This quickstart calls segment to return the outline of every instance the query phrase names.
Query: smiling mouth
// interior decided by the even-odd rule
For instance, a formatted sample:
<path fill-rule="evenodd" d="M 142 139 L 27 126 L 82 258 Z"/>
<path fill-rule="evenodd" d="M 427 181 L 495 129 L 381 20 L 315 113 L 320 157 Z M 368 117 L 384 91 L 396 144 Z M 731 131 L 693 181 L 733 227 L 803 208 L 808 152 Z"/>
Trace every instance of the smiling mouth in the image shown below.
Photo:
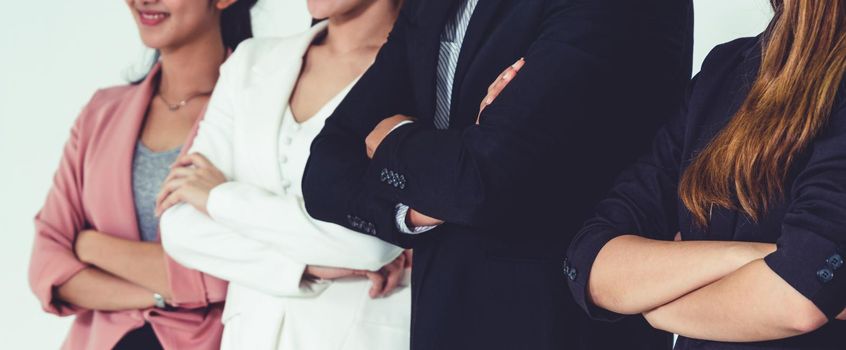
<path fill-rule="evenodd" d="M 164 12 L 146 11 L 139 11 L 139 15 L 140 21 L 143 25 L 152 26 L 158 25 L 168 18 L 170 15 Z"/>

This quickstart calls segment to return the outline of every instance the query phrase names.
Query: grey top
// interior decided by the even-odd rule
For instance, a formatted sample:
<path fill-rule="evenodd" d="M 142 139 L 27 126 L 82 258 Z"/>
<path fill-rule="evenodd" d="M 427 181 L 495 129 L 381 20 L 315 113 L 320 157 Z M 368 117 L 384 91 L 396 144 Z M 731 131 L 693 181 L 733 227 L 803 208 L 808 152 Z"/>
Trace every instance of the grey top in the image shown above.
<path fill-rule="evenodd" d="M 155 200 L 163 181 L 169 173 L 171 164 L 175 161 L 181 151 L 181 147 L 172 150 L 161 152 L 155 152 L 149 149 L 139 140 L 136 145 L 133 161 L 132 183 L 136 215 L 142 241 L 157 241 L 159 220 L 155 215 Z"/>

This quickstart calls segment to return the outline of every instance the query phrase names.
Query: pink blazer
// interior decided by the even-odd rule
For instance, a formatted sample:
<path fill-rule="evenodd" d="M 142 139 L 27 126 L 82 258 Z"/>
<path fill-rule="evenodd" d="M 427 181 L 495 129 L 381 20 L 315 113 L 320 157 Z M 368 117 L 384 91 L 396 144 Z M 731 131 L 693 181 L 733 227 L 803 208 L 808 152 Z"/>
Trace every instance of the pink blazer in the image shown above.
<path fill-rule="evenodd" d="M 125 239 L 140 240 L 134 207 L 131 173 L 134 150 L 143 120 L 153 93 L 153 78 L 159 70 L 158 65 L 143 83 L 100 90 L 92 98 L 74 124 L 51 189 L 43 207 L 35 219 L 36 234 L 29 272 L 30 286 L 46 311 L 60 316 L 75 315 L 75 320 L 62 349 L 110 349 L 128 332 L 149 321 L 165 349 L 219 349 L 222 327 L 220 320 L 226 293 L 226 282 L 181 266 L 168 257 L 166 262 L 176 311 L 167 311 L 155 309 L 118 312 L 103 312 L 82 309 L 57 300 L 54 294 L 55 289 L 87 266 L 76 258 L 73 248 L 75 237 L 82 230 L 91 228 Z M 188 150 L 197 126 L 183 149 Z"/>

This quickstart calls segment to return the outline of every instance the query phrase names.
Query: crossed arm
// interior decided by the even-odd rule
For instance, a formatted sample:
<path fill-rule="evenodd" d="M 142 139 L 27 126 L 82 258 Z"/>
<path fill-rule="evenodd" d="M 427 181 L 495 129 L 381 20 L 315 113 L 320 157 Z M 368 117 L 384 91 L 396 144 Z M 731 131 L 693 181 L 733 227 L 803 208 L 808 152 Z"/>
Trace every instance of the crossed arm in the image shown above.
<path fill-rule="evenodd" d="M 791 201 L 782 223 L 778 245 L 757 243 L 708 241 L 690 242 L 673 242 L 673 236 L 678 230 L 678 202 L 676 196 L 685 130 L 682 118 L 677 118 L 658 133 L 651 154 L 642 159 L 618 179 L 609 196 L 598 207 L 597 216 L 589 221 L 574 241 L 568 253 L 573 268 L 582 274 L 571 283 L 571 289 L 578 302 L 594 317 L 612 319 L 628 314 L 643 314 L 654 327 L 695 339 L 732 342 L 764 341 L 782 339 L 812 332 L 835 318 L 843 318 L 846 301 L 843 297 L 844 287 L 840 280 L 818 282 L 817 270 L 827 266 L 836 270 L 831 261 L 846 238 L 841 204 L 846 198 L 846 165 L 843 161 L 846 128 L 836 124 L 816 141 L 808 162 L 791 186 Z"/>

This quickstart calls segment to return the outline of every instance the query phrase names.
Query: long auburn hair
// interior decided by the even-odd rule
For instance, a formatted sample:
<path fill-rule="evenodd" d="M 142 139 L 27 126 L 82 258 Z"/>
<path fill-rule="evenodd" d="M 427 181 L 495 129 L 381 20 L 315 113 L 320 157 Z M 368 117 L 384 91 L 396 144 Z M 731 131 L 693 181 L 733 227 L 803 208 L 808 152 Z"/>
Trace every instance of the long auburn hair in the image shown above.
<path fill-rule="evenodd" d="M 712 206 L 741 211 L 754 221 L 758 220 L 773 201 L 783 199 L 785 179 L 791 165 L 799 153 L 805 149 L 827 124 L 846 66 L 846 0 L 771 0 L 775 15 L 763 37 L 761 67 L 746 99 L 734 117 L 694 159 L 682 176 L 679 187 L 679 196 L 700 226 L 707 227 Z"/>

